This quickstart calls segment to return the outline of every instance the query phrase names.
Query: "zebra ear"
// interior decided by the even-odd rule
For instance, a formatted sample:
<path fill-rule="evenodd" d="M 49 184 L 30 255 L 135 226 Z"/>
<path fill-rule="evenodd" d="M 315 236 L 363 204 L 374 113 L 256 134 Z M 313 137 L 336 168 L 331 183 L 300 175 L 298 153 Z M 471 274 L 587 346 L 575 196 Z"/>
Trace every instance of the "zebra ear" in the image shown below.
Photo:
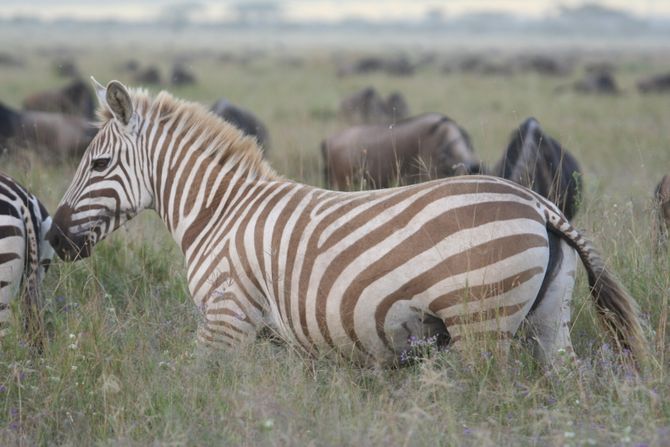
<path fill-rule="evenodd" d="M 106 88 L 102 85 L 92 76 L 91 75 L 91 79 L 96 95 L 101 106 L 106 107 L 107 107 L 106 94 Z"/>
<path fill-rule="evenodd" d="M 125 86 L 118 81 L 114 80 L 108 83 L 106 91 L 106 102 L 113 114 L 115 118 L 122 122 L 124 125 L 128 125 L 133 114 L 133 108 L 131 98 Z"/>

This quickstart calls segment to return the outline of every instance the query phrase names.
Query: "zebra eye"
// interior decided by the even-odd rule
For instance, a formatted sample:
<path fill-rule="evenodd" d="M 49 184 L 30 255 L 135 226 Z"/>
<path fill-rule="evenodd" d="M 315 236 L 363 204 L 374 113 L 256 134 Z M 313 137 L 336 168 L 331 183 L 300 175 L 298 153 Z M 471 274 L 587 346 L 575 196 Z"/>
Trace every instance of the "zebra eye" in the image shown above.
<path fill-rule="evenodd" d="M 91 167 L 92 170 L 100 172 L 104 170 L 108 165 L 111 159 L 109 158 L 98 158 L 100 159 L 96 159 L 92 160 Z"/>

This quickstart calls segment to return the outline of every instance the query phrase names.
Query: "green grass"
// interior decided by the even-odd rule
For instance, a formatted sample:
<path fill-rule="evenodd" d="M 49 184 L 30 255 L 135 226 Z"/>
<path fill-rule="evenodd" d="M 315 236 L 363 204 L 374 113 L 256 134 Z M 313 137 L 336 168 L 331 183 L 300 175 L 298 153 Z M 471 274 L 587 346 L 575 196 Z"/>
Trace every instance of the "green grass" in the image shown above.
<path fill-rule="evenodd" d="M 200 84 L 172 91 L 178 95 L 210 104 L 222 95 L 253 110 L 269 125 L 272 141 L 271 162 L 282 175 L 312 184 L 321 185 L 320 140 L 343 125 L 334 118 L 338 99 L 370 83 L 384 94 L 397 89 L 406 95 L 413 112 L 436 111 L 449 115 L 468 130 L 483 161 L 495 163 L 515 126 L 531 114 L 575 155 L 585 169 L 585 199 L 575 225 L 584 228 L 641 305 L 656 364 L 641 379 L 620 367 L 597 324 L 582 271 L 574 296 L 572 336 L 581 365 L 550 374 L 534 363 L 523 337 L 516 339 L 508 362 L 475 350 L 469 357 L 443 352 L 424 362 L 401 369 L 360 369 L 340 360 L 307 358 L 287 347 L 264 341 L 235 352 L 198 353 L 194 340 L 198 315 L 188 296 L 181 255 L 155 214 L 145 213 L 97 247 L 93 258 L 74 264 L 56 262 L 43 285 L 53 337 L 42 356 L 30 353 L 16 332 L 0 342 L 0 445 L 424 445 L 667 445 L 670 439 L 668 300 L 670 292 L 667 258 L 655 259 L 651 249 L 651 191 L 670 164 L 667 97 L 641 97 L 633 90 L 636 77 L 669 68 L 630 52 L 615 56 L 622 66 L 617 76 L 626 93 L 614 98 L 553 94 L 554 87 L 570 80 L 534 76 L 486 77 L 441 74 L 436 65 L 423 68 L 412 78 L 391 78 L 380 75 L 337 79 L 331 54 L 305 49 L 302 68 L 278 63 L 280 55 L 268 54 L 246 66 L 225 64 L 200 54 L 192 63 Z M 2 169 L 22 181 L 54 210 L 73 173 L 75 165 L 48 166 L 28 153 L 11 159 L 2 157 Z M 0 68 L 0 99 L 16 106 L 31 91 L 60 84 L 51 70 L 51 58 L 28 47 L 25 69 Z M 113 78 L 129 79 L 115 68 L 129 56 L 119 50 L 102 55 L 90 49 L 77 56 L 81 70 L 103 82 Z M 133 56 L 145 63 L 157 62 L 165 72 L 175 54 L 168 49 L 140 49 Z"/>

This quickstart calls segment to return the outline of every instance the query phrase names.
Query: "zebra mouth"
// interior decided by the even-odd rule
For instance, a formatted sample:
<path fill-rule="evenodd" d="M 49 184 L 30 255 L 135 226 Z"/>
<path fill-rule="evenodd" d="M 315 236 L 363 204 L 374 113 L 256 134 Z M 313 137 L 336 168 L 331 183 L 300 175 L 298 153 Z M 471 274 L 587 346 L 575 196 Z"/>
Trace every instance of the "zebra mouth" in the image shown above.
<path fill-rule="evenodd" d="M 76 235 L 66 234 L 57 226 L 53 224 L 46 236 L 49 242 L 58 256 L 65 261 L 75 261 L 89 257 L 92 251 L 93 242 L 87 234 Z"/>

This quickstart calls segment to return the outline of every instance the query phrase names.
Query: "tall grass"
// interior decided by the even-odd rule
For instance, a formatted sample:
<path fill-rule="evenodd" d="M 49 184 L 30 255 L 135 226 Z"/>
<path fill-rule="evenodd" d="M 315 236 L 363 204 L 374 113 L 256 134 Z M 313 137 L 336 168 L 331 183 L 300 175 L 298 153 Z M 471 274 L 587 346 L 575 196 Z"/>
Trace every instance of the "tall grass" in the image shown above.
<path fill-rule="evenodd" d="M 199 316 L 188 295 L 181 255 L 155 215 L 146 213 L 99 245 L 91 259 L 75 264 L 56 262 L 43 285 L 52 337 L 41 356 L 30 352 L 17 329 L 0 344 L 0 445 L 474 445 L 668 445 L 670 438 L 668 300 L 670 292 L 667 257 L 655 258 L 650 247 L 650 198 L 653 185 L 670 166 L 665 123 L 670 122 L 667 98 L 642 97 L 632 92 L 633 80 L 644 71 L 629 54 L 619 76 L 627 94 L 612 98 L 554 95 L 553 87 L 566 81 L 529 75 L 510 77 L 474 77 L 441 74 L 437 66 L 427 67 L 411 78 L 390 78 L 379 75 L 338 79 L 328 56 L 307 52 L 300 67 L 281 66 L 271 54 L 244 66 L 217 62 L 212 58 L 196 58 L 191 64 L 201 83 L 174 93 L 209 104 L 222 95 L 255 111 L 269 126 L 274 146 L 269 156 L 279 173 L 317 186 L 322 182 L 318 147 L 320 139 L 341 126 L 334 118 L 338 97 L 371 83 L 384 93 L 397 89 L 406 94 L 413 112 L 440 111 L 467 128 L 481 157 L 492 164 L 501 154 L 511 130 L 530 114 L 537 117 L 547 130 L 573 152 L 584 168 L 586 192 L 576 225 L 585 229 L 642 307 L 655 363 L 642 378 L 621 365 L 598 325 L 583 273 L 579 275 L 573 303 L 572 337 L 580 363 L 548 372 L 533 361 L 529 342 L 522 334 L 514 340 L 509 359 L 500 359 L 491 349 L 438 353 L 424 361 L 400 369 L 359 369 L 342 360 L 308 358 L 288 347 L 265 341 L 231 352 L 200 353 L 193 340 Z M 54 209 L 76 166 L 47 166 L 29 154 L 3 160 L 3 170 L 18 178 Z M 0 98 L 16 105 L 28 93 L 57 83 L 44 56 L 33 56 L 26 71 L 0 71 Z M 113 78 L 129 81 L 117 68 L 126 55 L 86 52 L 79 57 L 81 69 L 103 81 Z M 147 52 L 141 61 L 167 67 L 171 52 Z"/>

